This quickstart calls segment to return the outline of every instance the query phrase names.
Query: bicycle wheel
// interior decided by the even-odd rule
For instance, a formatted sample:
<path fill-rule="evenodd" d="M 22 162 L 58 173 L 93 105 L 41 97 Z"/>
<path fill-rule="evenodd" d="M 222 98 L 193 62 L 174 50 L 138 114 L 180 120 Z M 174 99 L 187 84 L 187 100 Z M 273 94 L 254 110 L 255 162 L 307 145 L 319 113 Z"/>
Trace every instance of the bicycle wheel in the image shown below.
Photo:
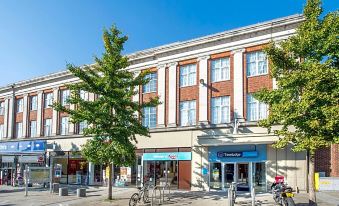
<path fill-rule="evenodd" d="M 139 194 L 138 193 L 134 193 L 131 197 L 129 201 L 129 206 L 136 206 L 139 200 Z"/>
<path fill-rule="evenodd" d="M 143 192 L 143 202 L 145 203 L 149 203 L 149 191 L 146 187 Z"/>

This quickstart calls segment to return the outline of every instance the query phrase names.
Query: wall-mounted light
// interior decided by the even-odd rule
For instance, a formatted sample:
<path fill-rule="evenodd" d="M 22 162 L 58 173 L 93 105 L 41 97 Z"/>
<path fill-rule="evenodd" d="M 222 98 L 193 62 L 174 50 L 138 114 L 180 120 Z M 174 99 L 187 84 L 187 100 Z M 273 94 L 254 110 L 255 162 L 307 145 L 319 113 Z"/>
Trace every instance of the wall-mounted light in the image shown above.
<path fill-rule="evenodd" d="M 199 81 L 201 85 L 202 83 L 204 85 L 205 84 L 204 79 L 200 79 Z"/>

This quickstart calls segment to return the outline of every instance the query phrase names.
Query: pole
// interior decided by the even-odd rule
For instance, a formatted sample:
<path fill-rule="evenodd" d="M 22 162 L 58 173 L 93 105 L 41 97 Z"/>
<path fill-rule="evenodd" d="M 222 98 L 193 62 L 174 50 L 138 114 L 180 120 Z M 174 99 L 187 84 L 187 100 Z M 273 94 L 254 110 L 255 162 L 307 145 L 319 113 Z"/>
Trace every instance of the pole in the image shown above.
<path fill-rule="evenodd" d="M 27 198 L 28 194 L 28 167 L 26 163 L 24 172 L 25 186 L 25 195 Z"/>
<path fill-rule="evenodd" d="M 230 187 L 228 190 L 228 206 L 234 206 L 232 205 L 233 203 L 232 197 L 233 198 L 232 194 L 232 190 Z"/>
<path fill-rule="evenodd" d="M 255 189 L 256 188 L 252 187 L 251 194 L 252 202 L 252 206 L 255 206 Z"/>
<path fill-rule="evenodd" d="M 52 188 L 53 186 L 53 155 L 52 157 L 51 152 L 49 156 L 50 162 L 50 186 L 49 184 L 50 188 L 50 193 L 54 192 L 52 190 L 54 189 Z"/>

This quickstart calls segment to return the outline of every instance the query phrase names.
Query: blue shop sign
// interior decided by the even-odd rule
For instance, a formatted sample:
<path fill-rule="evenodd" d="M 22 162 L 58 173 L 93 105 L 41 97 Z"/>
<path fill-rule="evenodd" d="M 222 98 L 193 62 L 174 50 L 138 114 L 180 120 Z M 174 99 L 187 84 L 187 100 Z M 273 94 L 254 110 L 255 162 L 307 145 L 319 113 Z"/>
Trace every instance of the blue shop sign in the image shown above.
<path fill-rule="evenodd" d="M 143 160 L 146 161 L 154 161 L 161 160 L 165 161 L 174 160 L 191 160 L 192 156 L 191 157 L 191 152 L 169 152 L 167 153 L 144 153 L 143 156 Z"/>
<path fill-rule="evenodd" d="M 26 141 L 10 142 L 6 142 L 0 143 L 0 153 L 34 153 L 45 152 L 46 148 L 46 141 L 42 140 L 36 140 L 34 141 Z"/>
<path fill-rule="evenodd" d="M 267 160 L 267 145 L 229 145 L 225 146 L 221 146 L 209 147 L 209 162 L 245 162 L 262 161 Z"/>

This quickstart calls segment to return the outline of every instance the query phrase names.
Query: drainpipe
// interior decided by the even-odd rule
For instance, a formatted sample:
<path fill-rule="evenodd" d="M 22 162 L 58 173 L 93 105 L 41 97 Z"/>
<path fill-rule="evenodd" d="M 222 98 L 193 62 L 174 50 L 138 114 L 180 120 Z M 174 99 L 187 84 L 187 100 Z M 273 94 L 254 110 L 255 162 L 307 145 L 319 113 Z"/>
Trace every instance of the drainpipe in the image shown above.
<path fill-rule="evenodd" d="M 16 110 L 15 105 L 15 84 L 13 84 L 11 85 L 12 91 L 12 112 L 11 116 L 12 114 L 12 120 L 11 118 L 12 122 L 11 121 L 12 129 L 11 127 L 12 134 L 12 139 L 14 139 L 15 135 L 14 137 L 15 133 L 15 108 Z"/>

